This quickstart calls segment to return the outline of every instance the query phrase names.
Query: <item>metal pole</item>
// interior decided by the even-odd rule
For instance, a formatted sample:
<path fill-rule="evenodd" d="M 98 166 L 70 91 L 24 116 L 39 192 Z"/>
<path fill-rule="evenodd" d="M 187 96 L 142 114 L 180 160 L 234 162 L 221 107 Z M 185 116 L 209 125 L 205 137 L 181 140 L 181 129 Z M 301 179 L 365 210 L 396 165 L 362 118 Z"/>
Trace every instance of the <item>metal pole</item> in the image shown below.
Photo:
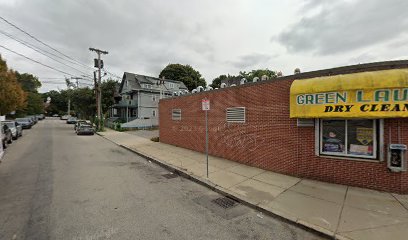
<path fill-rule="evenodd" d="M 67 115 L 70 115 L 70 110 L 71 100 L 69 94 L 70 94 L 68 91 L 68 111 Z"/>
<path fill-rule="evenodd" d="M 207 179 L 209 176 L 209 168 L 208 153 L 208 111 L 205 111 L 205 115 L 206 129 L 206 155 L 207 171 Z"/>
<path fill-rule="evenodd" d="M 100 53 L 99 51 L 97 52 L 98 56 L 98 116 L 99 122 L 98 120 L 99 127 L 98 125 L 99 132 L 101 129 L 101 123 L 102 119 L 101 112 L 101 93 L 101 64 Z"/>

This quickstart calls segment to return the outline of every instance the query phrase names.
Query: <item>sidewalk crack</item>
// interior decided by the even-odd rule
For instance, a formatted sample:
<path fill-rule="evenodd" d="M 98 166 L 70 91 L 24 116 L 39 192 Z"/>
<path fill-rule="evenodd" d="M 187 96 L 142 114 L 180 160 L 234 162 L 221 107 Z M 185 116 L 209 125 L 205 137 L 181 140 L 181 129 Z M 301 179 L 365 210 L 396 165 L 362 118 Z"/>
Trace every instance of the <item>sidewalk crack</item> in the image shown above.
<path fill-rule="evenodd" d="M 406 207 L 397 197 L 396 198 L 394 194 L 390 193 L 393 197 L 402 207 L 408 211 L 408 207 Z"/>
<path fill-rule="evenodd" d="M 342 217 L 343 211 L 345 204 L 345 200 L 346 200 L 349 188 L 349 186 L 347 186 L 343 201 L 343 202 L 340 213 L 338 221 L 334 234 L 335 236 L 338 232 L 338 229 L 340 225 Z"/>

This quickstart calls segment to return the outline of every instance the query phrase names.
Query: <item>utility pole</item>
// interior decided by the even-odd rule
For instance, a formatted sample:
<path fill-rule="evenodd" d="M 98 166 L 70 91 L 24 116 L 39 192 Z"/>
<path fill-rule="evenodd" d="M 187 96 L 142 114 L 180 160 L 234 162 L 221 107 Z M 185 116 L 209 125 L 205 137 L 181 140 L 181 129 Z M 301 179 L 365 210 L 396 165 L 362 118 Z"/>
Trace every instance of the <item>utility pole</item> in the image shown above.
<path fill-rule="evenodd" d="M 96 67 L 98 68 L 98 83 L 96 87 L 95 85 L 95 89 L 97 89 L 97 107 L 98 125 L 98 130 L 101 130 L 101 123 L 102 119 L 101 108 L 101 101 L 102 97 L 101 88 L 101 69 L 102 67 L 101 54 L 109 54 L 107 53 L 109 52 L 94 48 L 89 48 L 90 51 L 92 51 L 96 52 L 98 56 L 97 63 Z"/>
<path fill-rule="evenodd" d="M 76 80 L 76 88 L 79 88 L 79 79 L 84 79 L 80 77 L 72 77 L 70 78 Z"/>
<path fill-rule="evenodd" d="M 65 78 L 67 86 L 68 103 L 67 115 L 70 115 L 71 111 L 71 98 L 70 94 L 71 96 L 70 89 L 70 82 L 68 78 Z"/>

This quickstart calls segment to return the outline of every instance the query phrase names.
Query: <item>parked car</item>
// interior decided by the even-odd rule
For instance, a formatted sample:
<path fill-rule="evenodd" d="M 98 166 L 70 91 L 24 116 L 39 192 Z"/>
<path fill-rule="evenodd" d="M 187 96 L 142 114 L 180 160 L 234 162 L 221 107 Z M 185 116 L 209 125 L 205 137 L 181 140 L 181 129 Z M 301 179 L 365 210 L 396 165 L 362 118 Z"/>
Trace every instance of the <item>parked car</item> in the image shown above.
<path fill-rule="evenodd" d="M 86 124 L 91 125 L 91 122 L 88 120 L 77 120 L 74 127 L 74 130 L 77 131 L 78 127 L 83 124 Z"/>
<path fill-rule="evenodd" d="M 53 114 L 52 117 L 59 117 L 59 115 L 57 114 Z"/>
<path fill-rule="evenodd" d="M 12 135 L 11 131 L 6 124 L 1 123 L 0 126 L 2 133 L 2 139 L 3 149 L 7 148 L 7 144 L 11 144 L 12 142 Z"/>
<path fill-rule="evenodd" d="M 68 124 L 75 124 L 77 120 L 77 118 L 75 117 L 69 117 L 66 122 Z"/>
<path fill-rule="evenodd" d="M 43 120 L 45 117 L 45 115 L 43 114 L 39 114 L 35 116 L 39 119 L 37 120 Z"/>
<path fill-rule="evenodd" d="M 31 116 L 27 116 L 25 117 L 31 119 L 31 120 L 33 123 L 34 126 L 38 121 L 38 118 L 36 116 L 30 115 Z"/>
<path fill-rule="evenodd" d="M 77 131 L 77 135 L 94 135 L 95 131 L 93 127 L 91 126 L 93 125 L 86 124 L 82 124 L 78 127 Z"/>
<path fill-rule="evenodd" d="M 34 124 L 31 119 L 32 118 L 16 118 L 15 121 L 21 125 L 23 129 L 30 129 Z"/>
<path fill-rule="evenodd" d="M 7 125 L 10 129 L 12 133 L 12 136 L 13 140 L 17 140 L 18 138 L 22 136 L 22 131 L 23 133 L 22 127 L 18 122 L 9 120 L 5 120 L 7 121 L 2 121 L 2 123 Z"/>
<path fill-rule="evenodd" d="M 71 115 L 64 115 L 59 118 L 62 120 L 68 120 L 69 117 L 71 117 Z"/>

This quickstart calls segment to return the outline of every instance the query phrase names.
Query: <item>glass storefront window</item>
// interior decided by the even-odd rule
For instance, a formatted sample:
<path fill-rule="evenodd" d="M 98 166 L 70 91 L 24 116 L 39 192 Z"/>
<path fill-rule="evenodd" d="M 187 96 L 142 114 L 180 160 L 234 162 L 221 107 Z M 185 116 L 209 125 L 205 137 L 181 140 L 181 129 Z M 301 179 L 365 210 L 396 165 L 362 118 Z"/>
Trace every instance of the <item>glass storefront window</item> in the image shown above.
<path fill-rule="evenodd" d="M 321 120 L 320 126 L 320 153 L 323 155 L 344 156 L 368 158 L 377 158 L 376 149 L 376 141 L 377 137 L 376 132 L 376 121 L 367 119 L 356 120 Z"/>
<path fill-rule="evenodd" d="M 323 120 L 322 123 L 322 152 L 327 153 L 345 153 L 345 121 L 343 120 Z"/>

